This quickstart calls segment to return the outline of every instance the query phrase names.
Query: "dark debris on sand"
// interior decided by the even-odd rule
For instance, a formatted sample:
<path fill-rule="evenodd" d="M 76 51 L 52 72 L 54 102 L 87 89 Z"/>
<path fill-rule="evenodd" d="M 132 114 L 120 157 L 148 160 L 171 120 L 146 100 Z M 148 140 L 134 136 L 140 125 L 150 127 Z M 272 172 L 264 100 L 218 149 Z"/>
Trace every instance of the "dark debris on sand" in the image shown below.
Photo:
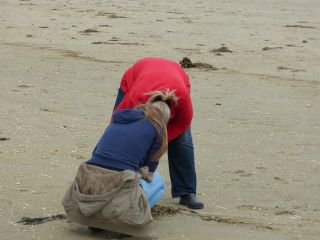
<path fill-rule="evenodd" d="M 155 205 L 151 210 L 152 216 L 156 218 L 158 217 L 167 216 L 173 216 L 177 214 L 181 214 L 183 210 L 182 208 L 178 208 L 170 206 Z"/>
<path fill-rule="evenodd" d="M 85 34 L 91 33 L 95 33 L 100 32 L 96 29 L 91 28 L 87 29 L 79 32 Z"/>
<path fill-rule="evenodd" d="M 209 70 L 217 70 L 219 69 L 209 64 L 205 63 L 197 62 L 193 63 L 190 59 L 191 58 L 185 57 L 180 61 L 180 63 L 181 67 L 186 68 L 197 68 Z"/>
<path fill-rule="evenodd" d="M 262 48 L 263 51 L 267 51 L 277 49 L 282 49 L 282 47 L 266 47 Z"/>
<path fill-rule="evenodd" d="M 58 215 L 54 215 L 42 217 L 33 217 L 35 218 L 27 217 L 23 217 L 16 223 L 20 223 L 24 225 L 35 225 L 44 223 L 49 221 L 58 220 L 66 219 L 66 216 L 63 214 L 56 214 Z"/>
<path fill-rule="evenodd" d="M 215 53 L 223 53 L 221 52 L 227 53 L 225 52 L 230 53 L 234 52 L 230 50 L 226 47 L 224 46 L 223 46 L 221 47 L 216 49 L 210 50 L 210 52 Z"/>
<path fill-rule="evenodd" d="M 2 137 L 0 137 L 0 141 L 6 141 L 10 140 L 10 138 Z"/>
<path fill-rule="evenodd" d="M 294 28 L 308 28 L 312 29 L 316 28 L 313 26 L 309 26 L 296 24 L 294 25 L 287 25 L 283 27 Z"/>

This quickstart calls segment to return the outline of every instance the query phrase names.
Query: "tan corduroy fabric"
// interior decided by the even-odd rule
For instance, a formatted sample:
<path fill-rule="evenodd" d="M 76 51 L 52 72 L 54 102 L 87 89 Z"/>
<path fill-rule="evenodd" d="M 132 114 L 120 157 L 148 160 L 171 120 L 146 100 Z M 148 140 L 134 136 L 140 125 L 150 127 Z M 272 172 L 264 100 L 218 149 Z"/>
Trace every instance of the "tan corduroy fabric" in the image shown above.
<path fill-rule="evenodd" d="M 152 217 L 149 204 L 146 196 L 140 185 L 140 181 L 141 175 L 132 171 L 128 170 L 121 172 L 106 169 L 82 163 L 79 167 L 75 180 L 67 191 L 62 201 L 68 220 L 72 222 L 76 222 L 91 227 L 100 228 L 105 230 L 123 233 L 130 235 L 144 237 L 150 237 L 154 235 L 152 221 Z"/>

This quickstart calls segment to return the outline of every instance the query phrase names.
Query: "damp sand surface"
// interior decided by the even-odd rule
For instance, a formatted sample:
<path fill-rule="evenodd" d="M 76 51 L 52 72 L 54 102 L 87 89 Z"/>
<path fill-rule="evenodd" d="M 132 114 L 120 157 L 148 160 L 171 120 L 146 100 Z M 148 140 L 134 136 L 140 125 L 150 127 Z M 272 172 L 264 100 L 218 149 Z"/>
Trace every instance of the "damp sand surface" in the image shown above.
<path fill-rule="evenodd" d="M 186 57 L 197 66 L 185 69 L 190 76 L 194 111 L 192 127 L 198 182 L 198 194 L 205 204 L 204 210 L 191 211 L 180 206 L 177 199 L 170 198 L 170 181 L 166 156 L 161 160 L 159 171 L 164 177 L 168 191 L 160 203 L 155 222 L 157 239 L 217 239 L 221 240 L 320 239 L 320 120 L 320 56 L 320 6 L 317 0 L 263 1 L 184 1 L 131 1 L 127 0 L 97 1 L 1 0 L 0 21 L 0 162 L 0 213 L 1 239 L 135 239 L 112 233 L 92 234 L 86 227 L 67 223 L 62 214 L 61 198 L 73 179 L 80 163 L 87 160 L 110 118 L 119 82 L 124 71 L 139 58 L 151 56 L 170 58 L 178 63 Z M 17 223 L 24 217 L 30 221 L 41 221 L 40 225 Z"/>

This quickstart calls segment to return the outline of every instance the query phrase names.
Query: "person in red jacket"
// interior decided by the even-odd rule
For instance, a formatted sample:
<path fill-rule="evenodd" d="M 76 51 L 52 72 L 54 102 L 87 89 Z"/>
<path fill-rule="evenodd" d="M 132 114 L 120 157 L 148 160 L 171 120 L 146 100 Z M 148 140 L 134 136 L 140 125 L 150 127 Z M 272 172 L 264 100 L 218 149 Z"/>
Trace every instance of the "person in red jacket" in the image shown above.
<path fill-rule="evenodd" d="M 190 83 L 189 78 L 180 65 L 175 62 L 161 58 L 145 58 L 138 61 L 127 70 L 122 77 L 115 105 L 114 110 L 133 108 L 138 105 L 146 102 L 150 96 L 150 92 L 165 90 L 174 91 L 178 99 L 177 106 L 168 102 L 171 112 L 171 117 L 167 127 L 168 137 L 168 154 L 170 177 L 172 185 L 171 193 L 173 197 L 180 197 L 180 203 L 194 209 L 201 209 L 205 205 L 196 197 L 196 186 L 197 188 L 194 153 L 194 149 L 190 127 L 193 115 L 192 101 L 190 95 Z"/>

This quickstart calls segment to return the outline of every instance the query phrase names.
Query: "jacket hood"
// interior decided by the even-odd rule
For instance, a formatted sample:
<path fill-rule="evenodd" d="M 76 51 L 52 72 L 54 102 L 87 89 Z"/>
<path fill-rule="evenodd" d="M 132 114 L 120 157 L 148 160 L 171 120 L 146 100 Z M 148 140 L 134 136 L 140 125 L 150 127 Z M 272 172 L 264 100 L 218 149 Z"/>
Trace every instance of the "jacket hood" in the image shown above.
<path fill-rule="evenodd" d="M 113 123 L 126 124 L 144 119 L 145 117 L 144 113 L 140 110 L 136 109 L 122 109 L 113 113 L 112 117 L 112 121 Z"/>

